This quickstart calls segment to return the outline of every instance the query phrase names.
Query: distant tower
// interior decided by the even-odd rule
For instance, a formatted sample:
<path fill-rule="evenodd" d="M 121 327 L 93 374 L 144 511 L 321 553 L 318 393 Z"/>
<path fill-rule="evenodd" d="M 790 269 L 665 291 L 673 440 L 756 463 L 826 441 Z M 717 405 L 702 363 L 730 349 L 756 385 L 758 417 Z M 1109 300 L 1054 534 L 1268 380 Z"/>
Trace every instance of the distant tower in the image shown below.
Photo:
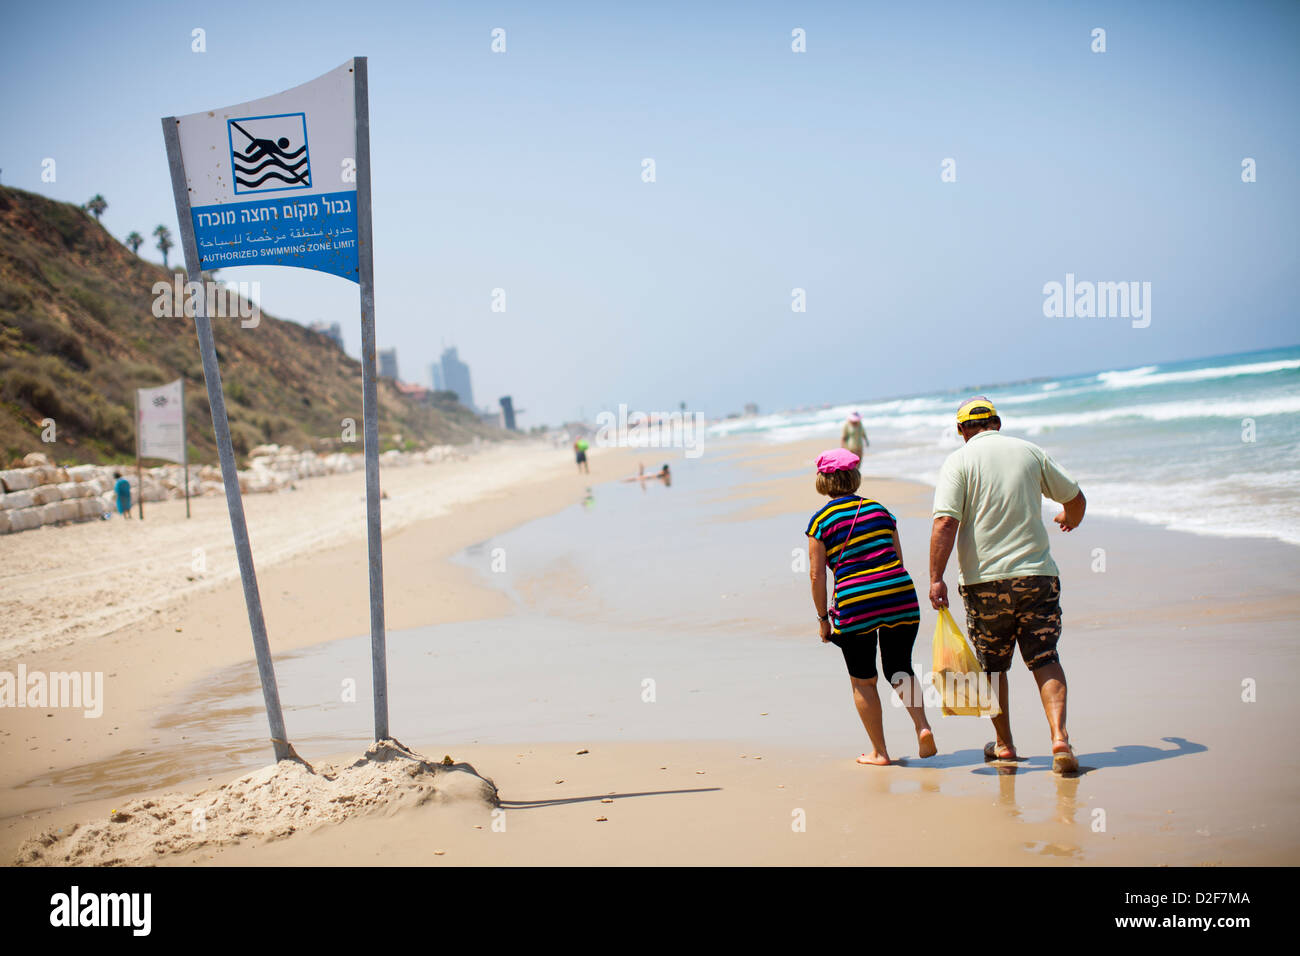
<path fill-rule="evenodd" d="M 502 411 L 505 430 L 513 431 L 517 430 L 514 410 L 511 396 L 504 396 L 499 399 Z"/>
<path fill-rule="evenodd" d="M 395 348 L 391 348 L 378 351 L 378 374 L 382 377 L 397 380 L 399 376 L 398 371 L 397 352 Z"/>
<path fill-rule="evenodd" d="M 430 365 L 431 382 L 433 390 L 438 391 L 446 390 L 440 362 L 435 362 Z"/>
<path fill-rule="evenodd" d="M 459 360 L 457 350 L 454 346 L 444 350 L 441 359 L 441 370 L 444 389 L 455 393 L 460 404 L 472 409 L 474 408 L 470 377 L 470 371 L 468 365 Z"/>

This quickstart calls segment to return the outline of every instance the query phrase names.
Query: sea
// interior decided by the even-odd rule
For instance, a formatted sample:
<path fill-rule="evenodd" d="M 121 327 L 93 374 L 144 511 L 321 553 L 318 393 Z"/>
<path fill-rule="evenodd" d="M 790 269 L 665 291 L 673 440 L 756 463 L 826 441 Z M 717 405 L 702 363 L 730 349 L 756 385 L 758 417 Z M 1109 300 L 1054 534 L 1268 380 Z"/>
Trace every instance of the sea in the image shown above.
<path fill-rule="evenodd" d="M 1300 546 L 1300 346 L 1186 361 L 1104 370 L 1057 378 L 987 385 L 888 399 L 866 400 L 714 422 L 706 436 L 731 436 L 785 443 L 825 435 L 830 446 L 838 444 L 840 425 L 851 411 L 862 414 L 870 445 L 864 457 L 863 474 L 908 478 L 934 485 L 944 458 L 962 443 L 955 430 L 955 409 L 968 395 L 984 395 L 995 403 L 1003 422 L 1003 431 L 1038 443 L 1082 484 L 1091 513 L 1120 517 L 1202 535 L 1270 538 Z"/>

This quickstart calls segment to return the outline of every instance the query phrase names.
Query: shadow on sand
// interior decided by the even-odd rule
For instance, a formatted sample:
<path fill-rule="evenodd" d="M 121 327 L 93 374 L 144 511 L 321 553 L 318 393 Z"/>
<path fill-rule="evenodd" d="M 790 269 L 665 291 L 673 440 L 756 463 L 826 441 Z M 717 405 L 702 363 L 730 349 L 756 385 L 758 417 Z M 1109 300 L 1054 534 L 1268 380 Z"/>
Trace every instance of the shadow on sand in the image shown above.
<path fill-rule="evenodd" d="M 1080 767 L 1076 773 L 1062 775 L 1069 777 L 1082 776 L 1097 769 L 1133 766 L 1207 751 L 1209 747 L 1178 737 L 1163 737 L 1162 740 L 1174 745 L 1170 750 L 1147 745 L 1120 745 L 1107 752 L 1077 754 Z M 1051 772 L 1052 759 L 1049 753 L 1011 761 L 990 761 L 984 766 L 976 768 L 972 773 L 987 775 L 1009 774 L 1032 772 Z M 981 764 L 985 763 L 981 752 L 978 759 Z M 968 754 L 973 752 L 964 750 L 961 754 Z"/>
<path fill-rule="evenodd" d="M 1015 761 L 987 761 L 980 750 L 966 749 L 947 753 L 942 753 L 932 758 L 905 757 L 895 762 L 898 767 L 917 769 L 950 769 L 974 767 L 973 773 L 989 775 L 1022 772 L 1051 771 L 1052 758 L 1050 754 L 1023 757 Z M 1164 749 L 1147 745 L 1120 745 L 1107 752 L 1085 753 L 1077 754 L 1080 763 L 1079 776 L 1097 769 L 1131 766 L 1208 751 L 1208 747 L 1179 737 L 1162 737 L 1163 741 L 1174 744 L 1172 749 Z"/>
<path fill-rule="evenodd" d="M 607 793 L 589 796 L 566 798 L 555 798 L 531 801 L 501 799 L 499 803 L 500 807 L 510 809 L 523 809 L 547 807 L 587 802 L 595 802 L 607 799 L 612 800 L 639 797 L 699 793 L 721 791 L 722 787 L 710 787 L 674 790 L 621 793 Z"/>

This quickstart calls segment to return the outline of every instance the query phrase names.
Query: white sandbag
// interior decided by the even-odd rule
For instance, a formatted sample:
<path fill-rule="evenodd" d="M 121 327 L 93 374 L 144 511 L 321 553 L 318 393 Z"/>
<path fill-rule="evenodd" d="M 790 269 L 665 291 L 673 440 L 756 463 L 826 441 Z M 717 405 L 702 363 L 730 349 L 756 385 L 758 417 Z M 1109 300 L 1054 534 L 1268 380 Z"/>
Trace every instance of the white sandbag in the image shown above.
<path fill-rule="evenodd" d="M 12 469 L 10 470 L 0 471 L 0 480 L 8 492 L 20 491 L 29 489 L 36 483 L 32 472 L 27 469 Z"/>
<path fill-rule="evenodd" d="M 78 515 L 75 503 L 60 500 L 41 506 L 40 510 L 43 515 L 43 523 L 47 525 L 55 524 L 75 519 Z"/>
<path fill-rule="evenodd" d="M 27 469 L 32 473 L 34 484 L 52 484 L 66 479 L 66 473 L 63 469 L 50 465 L 42 465 Z"/>
<path fill-rule="evenodd" d="M 56 484 L 49 484 L 35 487 L 30 490 L 34 504 L 42 506 L 57 502 L 63 500 L 63 495 L 60 490 L 60 486 Z"/>
<path fill-rule="evenodd" d="M 98 466 L 87 464 L 73 466 L 66 469 L 69 480 L 77 482 L 88 482 L 94 479 L 98 476 Z"/>
<path fill-rule="evenodd" d="M 44 522 L 41 507 L 34 507 L 8 512 L 12 530 L 17 532 L 41 527 Z"/>
<path fill-rule="evenodd" d="M 93 488 L 87 483 L 70 480 L 67 482 L 61 483 L 57 486 L 61 492 L 63 500 L 78 499 L 90 496 L 94 493 Z"/>
<path fill-rule="evenodd" d="M 100 500 L 96 497 L 85 497 L 77 499 L 75 503 L 78 511 L 79 517 L 83 519 L 92 519 L 101 517 L 105 510 Z"/>
<path fill-rule="evenodd" d="M 5 511 L 0 511 L 0 534 L 9 534 L 12 530 L 12 526 L 10 520 L 9 513 Z"/>
<path fill-rule="evenodd" d="M 146 502 L 156 502 L 165 500 L 169 497 L 166 490 L 161 484 L 146 479 L 143 490 L 139 493 L 141 498 Z"/>
<path fill-rule="evenodd" d="M 16 510 L 29 508 L 37 504 L 30 490 L 19 491 L 11 492 L 3 496 L 3 510 Z"/>

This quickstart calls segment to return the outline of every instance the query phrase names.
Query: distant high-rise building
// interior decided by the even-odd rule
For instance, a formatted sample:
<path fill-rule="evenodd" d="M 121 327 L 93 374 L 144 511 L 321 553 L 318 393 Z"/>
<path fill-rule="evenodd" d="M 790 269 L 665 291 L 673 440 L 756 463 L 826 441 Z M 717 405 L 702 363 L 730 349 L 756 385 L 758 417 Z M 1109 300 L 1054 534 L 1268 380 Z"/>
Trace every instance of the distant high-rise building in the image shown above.
<path fill-rule="evenodd" d="M 314 331 L 324 335 L 334 341 L 341 350 L 344 346 L 341 331 L 341 326 L 339 322 L 327 323 L 323 321 L 318 321 L 310 324 L 309 328 Z"/>
<path fill-rule="evenodd" d="M 511 396 L 503 396 L 499 400 L 501 406 L 504 429 L 512 431 L 516 430 L 516 426 L 515 413 Z"/>
<path fill-rule="evenodd" d="M 398 371 L 397 352 L 395 348 L 379 350 L 377 354 L 379 376 L 395 380 L 399 378 Z"/>
<path fill-rule="evenodd" d="M 458 359 L 458 353 L 455 346 L 444 350 L 441 359 L 441 368 L 442 380 L 444 389 L 455 393 L 460 404 L 472 409 L 474 406 L 473 402 L 469 366 Z"/>
<path fill-rule="evenodd" d="M 442 373 L 441 365 L 438 361 L 430 365 L 432 387 L 434 391 L 441 391 L 445 390 L 445 385 Z"/>

